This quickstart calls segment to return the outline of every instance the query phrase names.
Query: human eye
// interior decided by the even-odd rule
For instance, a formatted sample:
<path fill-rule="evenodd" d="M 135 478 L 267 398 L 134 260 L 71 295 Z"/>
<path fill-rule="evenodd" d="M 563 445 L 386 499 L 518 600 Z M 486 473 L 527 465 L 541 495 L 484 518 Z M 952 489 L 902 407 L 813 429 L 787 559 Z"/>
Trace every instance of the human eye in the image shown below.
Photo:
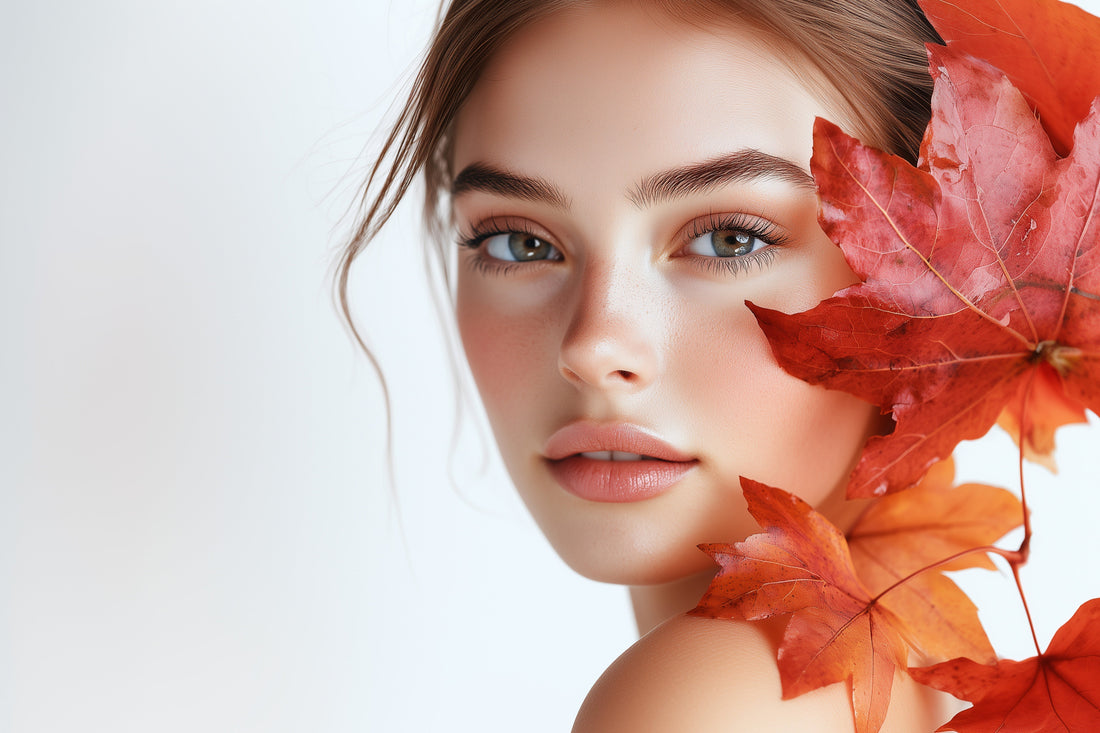
<path fill-rule="evenodd" d="M 688 256 L 700 258 L 703 267 L 738 273 L 752 266 L 762 267 L 770 263 L 777 246 L 786 242 L 786 236 L 775 223 L 759 217 L 738 213 L 736 214 L 712 215 L 695 220 L 686 229 L 682 238 L 687 241 L 674 256 L 683 257 Z"/>
<path fill-rule="evenodd" d="M 564 258 L 560 249 L 550 242 L 548 237 L 543 236 L 526 223 L 495 220 L 491 220 L 474 228 L 472 232 L 461 237 L 458 245 L 475 251 L 474 263 L 481 269 L 491 268 L 508 269 L 520 263 L 531 263 L 560 261 Z"/>
<path fill-rule="evenodd" d="M 481 244 L 484 248 L 485 254 L 496 259 L 509 262 L 525 262 L 543 260 L 562 260 L 561 254 L 554 246 L 544 239 L 525 232 L 507 232 L 493 235 L 483 238 Z"/>

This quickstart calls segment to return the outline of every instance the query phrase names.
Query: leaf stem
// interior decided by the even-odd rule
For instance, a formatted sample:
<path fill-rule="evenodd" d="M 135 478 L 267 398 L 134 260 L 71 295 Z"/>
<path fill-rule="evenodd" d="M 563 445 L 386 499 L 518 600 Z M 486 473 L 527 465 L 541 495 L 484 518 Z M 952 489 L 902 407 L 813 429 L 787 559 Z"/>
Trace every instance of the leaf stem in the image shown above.
<path fill-rule="evenodd" d="M 989 553 L 997 555 L 1005 559 L 1013 569 L 1027 561 L 1025 555 L 1019 550 L 1008 550 L 991 545 L 986 545 L 965 550 L 954 554 L 917 570 L 898 580 L 875 596 L 871 602 L 876 603 L 885 595 L 900 586 L 905 584 L 915 577 L 925 572 L 933 570 L 972 554 L 981 553 Z"/>
<path fill-rule="evenodd" d="M 1026 616 L 1037 655 L 1042 656 L 1043 653 L 1040 647 L 1032 618 L 1026 596 L 1021 583 L 1018 564 L 1010 563 L 1012 571 L 1017 588 Z"/>
<path fill-rule="evenodd" d="M 1033 388 L 1037 370 L 1032 370 L 1021 398 L 1018 444 L 1018 468 L 1021 504 L 1023 515 L 1024 536 L 1018 551 L 1019 559 L 1015 562 L 1009 560 L 1013 575 L 1028 623 L 1031 635 L 1037 654 L 1042 655 L 1026 596 L 1020 579 L 1019 568 L 1026 563 L 1029 555 L 1032 530 L 1025 486 L 1024 467 L 1025 442 L 1028 431 L 1028 404 Z"/>
<path fill-rule="evenodd" d="M 1027 619 L 1032 639 L 1038 654 L 1042 655 L 1030 610 L 1020 579 L 1019 568 L 1028 562 L 1032 532 L 1032 528 L 1027 500 L 1024 473 L 1024 448 L 1027 432 L 1027 410 L 1035 379 L 1035 370 L 1030 375 L 1021 396 L 1020 415 L 1020 434 L 1018 440 L 1018 469 L 1024 536 L 1018 549 L 1008 550 L 990 545 L 973 548 L 959 552 L 920 569 L 895 582 L 872 599 L 872 603 L 876 603 L 886 594 L 924 572 L 938 568 L 966 556 L 980 552 L 994 554 L 1003 558 L 1010 566 Z"/>
<path fill-rule="evenodd" d="M 1028 381 L 1021 397 L 1018 444 L 1018 472 L 1023 520 L 1024 536 L 1019 549 L 1022 558 L 1018 564 L 1026 563 L 1029 554 L 1032 531 L 1026 493 L 1024 472 L 1025 442 L 1029 431 L 1027 410 L 1029 401 L 1033 388 L 1037 370 L 1033 369 L 1029 375 Z"/>

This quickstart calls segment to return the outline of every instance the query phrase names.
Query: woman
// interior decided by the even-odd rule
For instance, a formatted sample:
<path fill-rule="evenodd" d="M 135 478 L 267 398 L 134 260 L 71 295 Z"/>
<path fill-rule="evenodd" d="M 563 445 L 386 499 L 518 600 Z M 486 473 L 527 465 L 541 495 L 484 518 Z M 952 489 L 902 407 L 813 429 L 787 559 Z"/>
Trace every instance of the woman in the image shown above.
<path fill-rule="evenodd" d="M 457 2 L 449 9 L 401 122 L 389 140 L 397 148 L 382 181 L 341 264 L 341 296 L 351 262 L 384 222 L 416 174 L 426 173 L 429 222 L 441 211 L 458 233 L 455 310 L 464 348 L 506 465 L 527 507 L 562 559 L 586 577 L 629 586 L 641 638 L 597 683 L 577 718 L 575 730 L 852 730 L 847 691 L 836 686 L 783 703 L 774 661 L 774 629 L 683 616 L 696 604 L 714 571 L 699 542 L 739 540 L 756 530 L 739 490 L 740 475 L 794 491 L 843 528 L 862 508 L 843 498 L 843 484 L 864 440 L 879 428 L 877 410 L 851 396 L 808 386 L 780 370 L 744 301 L 790 312 L 808 308 L 856 279 L 817 223 L 817 199 L 808 170 L 814 117 L 829 118 L 869 143 L 912 158 L 927 116 L 928 81 L 922 44 L 935 36 L 908 2 L 772 2 Z M 884 730 L 931 730 L 943 719 L 931 698 L 900 678 Z"/>

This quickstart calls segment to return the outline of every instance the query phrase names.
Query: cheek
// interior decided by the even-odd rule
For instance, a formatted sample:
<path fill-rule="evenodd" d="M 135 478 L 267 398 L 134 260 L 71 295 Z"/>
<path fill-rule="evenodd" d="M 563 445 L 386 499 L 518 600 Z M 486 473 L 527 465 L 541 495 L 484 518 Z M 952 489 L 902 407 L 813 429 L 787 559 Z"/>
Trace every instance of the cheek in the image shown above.
<path fill-rule="evenodd" d="M 456 319 L 465 354 L 489 418 L 498 437 L 508 434 L 503 428 L 531 414 L 540 393 L 539 385 L 545 381 L 544 376 L 556 363 L 556 351 L 551 348 L 555 326 L 538 305 L 503 302 L 485 287 L 464 285 L 460 276 L 456 301 Z"/>
<path fill-rule="evenodd" d="M 843 483 L 878 413 L 874 407 L 850 395 L 809 385 L 785 373 L 773 358 L 769 345 L 751 313 L 745 308 L 727 316 L 721 329 L 682 329 L 675 358 L 678 373 L 675 401 L 691 412 L 686 416 L 699 428 L 698 439 L 705 442 L 721 484 L 737 487 L 740 475 L 791 491 L 816 505 Z"/>
<path fill-rule="evenodd" d="M 500 336 L 498 321 L 495 317 L 487 318 L 490 314 L 478 306 L 476 299 L 461 296 L 461 291 L 456 303 L 456 319 L 465 355 L 480 394 L 491 419 L 494 412 L 494 405 L 507 402 L 503 398 L 511 371 L 515 369 L 514 359 L 519 356 L 514 349 L 504 348 L 504 341 Z"/>
<path fill-rule="evenodd" d="M 826 239 L 807 256 L 782 263 L 773 276 L 757 278 L 741 292 L 741 302 L 697 308 L 682 317 L 671 372 L 676 375 L 676 401 L 693 411 L 689 419 L 704 431 L 701 438 L 709 444 L 721 482 L 737 487 L 740 475 L 794 492 L 815 505 L 843 485 L 866 438 L 877 424 L 878 409 L 853 396 L 811 385 L 787 374 L 775 360 L 768 342 L 744 300 L 787 313 L 810 308 L 839 289 L 857 281 L 837 249 Z"/>

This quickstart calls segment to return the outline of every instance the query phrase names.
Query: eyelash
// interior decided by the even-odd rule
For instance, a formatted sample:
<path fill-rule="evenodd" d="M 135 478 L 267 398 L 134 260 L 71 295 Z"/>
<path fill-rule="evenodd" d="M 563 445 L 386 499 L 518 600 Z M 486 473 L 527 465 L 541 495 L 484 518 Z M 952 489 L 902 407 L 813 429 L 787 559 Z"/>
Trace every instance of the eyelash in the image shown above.
<path fill-rule="evenodd" d="M 716 274 L 741 274 L 753 267 L 761 270 L 772 262 L 777 253 L 776 249 L 788 241 L 787 235 L 783 234 L 775 223 L 762 218 L 742 213 L 724 214 L 711 214 L 694 221 L 684 239 L 688 242 L 715 231 L 730 230 L 740 231 L 773 245 L 741 257 L 707 257 L 695 255 L 672 255 L 676 257 L 691 256 L 699 267 Z M 492 216 L 474 226 L 465 234 L 460 233 L 456 245 L 475 251 L 476 256 L 469 259 L 470 266 L 479 273 L 503 275 L 512 273 L 521 268 L 528 268 L 538 262 L 510 262 L 497 259 L 486 255 L 482 244 L 489 238 L 500 235 L 516 233 L 548 240 L 524 221 Z"/>
<path fill-rule="evenodd" d="M 519 233 L 531 236 L 537 236 L 523 220 L 512 221 L 506 218 L 492 216 L 487 219 L 476 224 L 469 232 L 460 234 L 457 242 L 458 246 L 477 250 L 485 240 L 493 236 L 504 234 Z"/>
<path fill-rule="evenodd" d="M 497 259 L 487 255 L 482 245 L 487 239 L 499 235 L 517 233 L 549 241 L 549 238 L 537 232 L 525 220 L 514 220 L 504 217 L 492 216 L 472 227 L 469 232 L 460 234 L 456 244 L 461 247 L 473 250 L 476 255 L 469 260 L 469 265 L 477 272 L 483 274 L 504 275 L 512 273 L 521 268 L 529 268 L 542 262 L 511 262 Z"/>
<path fill-rule="evenodd" d="M 774 222 L 758 217 L 742 213 L 720 215 L 712 214 L 694 221 L 685 238 L 689 242 L 697 238 L 716 231 L 733 230 L 742 232 L 773 246 L 739 257 L 706 257 L 695 255 L 673 255 L 682 257 L 691 256 L 700 266 L 713 273 L 720 274 L 726 273 L 737 274 L 745 273 L 751 268 L 762 269 L 771 264 L 777 254 L 777 248 L 787 243 L 789 239 Z"/>

